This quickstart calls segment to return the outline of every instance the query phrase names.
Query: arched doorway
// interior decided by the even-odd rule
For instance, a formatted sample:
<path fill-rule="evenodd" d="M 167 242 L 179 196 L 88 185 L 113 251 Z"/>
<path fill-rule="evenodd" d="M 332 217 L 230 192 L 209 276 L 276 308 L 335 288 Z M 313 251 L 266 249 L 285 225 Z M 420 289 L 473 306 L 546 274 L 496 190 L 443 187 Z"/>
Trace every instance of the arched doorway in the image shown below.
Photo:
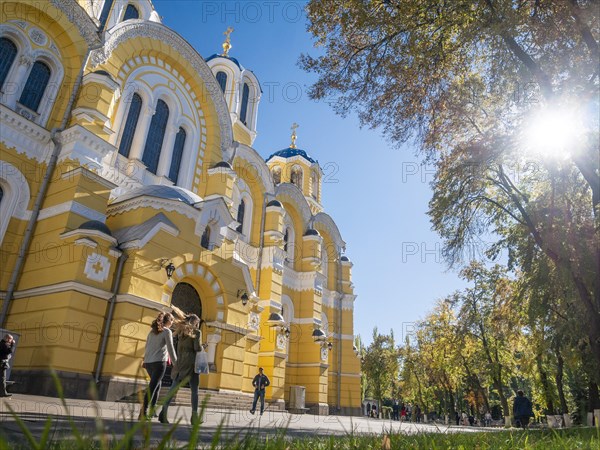
<path fill-rule="evenodd" d="M 180 282 L 175 287 L 172 294 L 171 304 L 177 307 L 187 314 L 195 314 L 200 318 L 202 318 L 202 305 L 200 297 L 195 288 L 191 285 L 184 282 Z"/>
<path fill-rule="evenodd" d="M 190 283 L 180 282 L 174 288 L 171 299 L 171 305 L 175 306 L 181 310 L 186 314 L 195 314 L 202 319 L 202 303 L 199 295 L 195 288 Z M 169 387 L 172 383 L 171 374 L 172 366 L 168 366 L 162 384 Z M 177 345 L 176 338 L 173 344 Z"/>

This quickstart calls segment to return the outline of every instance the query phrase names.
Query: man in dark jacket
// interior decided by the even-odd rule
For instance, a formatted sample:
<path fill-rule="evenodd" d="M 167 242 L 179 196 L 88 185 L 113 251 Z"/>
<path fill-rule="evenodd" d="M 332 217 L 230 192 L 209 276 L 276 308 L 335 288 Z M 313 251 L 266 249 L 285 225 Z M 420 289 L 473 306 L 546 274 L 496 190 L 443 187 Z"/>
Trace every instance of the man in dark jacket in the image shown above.
<path fill-rule="evenodd" d="M 12 395 L 6 392 L 6 373 L 9 366 L 9 360 L 12 354 L 14 346 L 14 339 L 11 334 L 6 334 L 0 342 L 0 397 L 9 397 Z"/>
<path fill-rule="evenodd" d="M 513 409 L 513 414 L 515 418 L 515 423 L 517 427 L 527 428 L 529 423 L 530 417 L 534 416 L 533 415 L 532 404 L 528 398 L 524 396 L 524 392 L 521 390 L 517 390 L 517 395 L 514 400 Z"/>
<path fill-rule="evenodd" d="M 260 397 L 261 402 L 260 415 L 263 415 L 264 408 L 265 388 L 271 384 L 268 378 L 263 372 L 263 368 L 261 367 L 258 374 L 254 378 L 252 384 L 255 388 L 253 403 L 252 408 L 250 411 L 252 415 L 255 413 L 257 401 Z"/>

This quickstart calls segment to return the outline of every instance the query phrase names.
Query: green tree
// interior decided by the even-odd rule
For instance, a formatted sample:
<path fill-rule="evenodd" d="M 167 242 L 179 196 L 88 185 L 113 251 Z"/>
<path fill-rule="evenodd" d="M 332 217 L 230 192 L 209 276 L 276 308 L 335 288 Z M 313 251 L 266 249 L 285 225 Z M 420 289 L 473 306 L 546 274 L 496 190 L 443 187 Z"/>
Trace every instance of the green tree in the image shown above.
<path fill-rule="evenodd" d="M 373 339 L 371 344 L 366 348 L 362 362 L 362 368 L 368 380 L 367 384 L 373 397 L 378 401 L 380 411 L 382 401 L 385 397 L 390 395 L 395 380 L 397 380 L 399 367 L 397 350 L 394 340 L 393 332 L 388 335 L 379 334 L 376 327 L 373 329 Z"/>
<path fill-rule="evenodd" d="M 336 97 L 335 110 L 343 115 L 356 110 L 363 125 L 382 128 L 388 137 L 399 144 L 414 138 L 437 172 L 430 212 L 436 230 L 445 238 L 448 261 L 460 262 L 463 251 L 492 229 L 500 237 L 499 244 L 509 248 L 514 236 L 542 251 L 573 286 L 579 319 L 587 334 L 587 345 L 597 365 L 588 373 L 597 384 L 600 380 L 600 288 L 598 281 L 600 260 L 599 223 L 600 186 L 598 125 L 599 71 L 599 10 L 596 2 L 581 0 L 518 2 L 514 0 L 443 1 L 439 0 L 346 0 L 338 2 L 311 0 L 308 5 L 309 29 L 325 52 L 321 57 L 301 56 L 300 65 L 319 76 L 309 94 L 314 98 Z M 529 121 L 547 111 L 571 110 L 580 128 L 562 149 L 567 160 L 549 158 L 542 154 L 522 155 L 529 145 L 524 139 Z"/>

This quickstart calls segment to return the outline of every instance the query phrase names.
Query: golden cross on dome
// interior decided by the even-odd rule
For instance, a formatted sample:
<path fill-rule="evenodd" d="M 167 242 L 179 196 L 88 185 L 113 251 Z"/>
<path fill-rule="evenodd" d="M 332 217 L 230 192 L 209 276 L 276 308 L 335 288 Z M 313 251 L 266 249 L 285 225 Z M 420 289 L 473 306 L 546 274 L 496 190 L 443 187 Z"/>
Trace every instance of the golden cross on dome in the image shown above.
<path fill-rule="evenodd" d="M 292 133 L 291 138 L 291 142 L 290 148 L 296 149 L 296 143 L 297 137 L 296 130 L 299 126 L 298 124 L 294 122 L 291 127 Z"/>
<path fill-rule="evenodd" d="M 228 53 L 232 47 L 231 42 L 230 36 L 231 34 L 234 30 L 232 27 L 228 27 L 226 31 L 223 33 L 226 37 L 226 41 L 222 44 L 223 50 L 223 56 L 228 56 Z"/>

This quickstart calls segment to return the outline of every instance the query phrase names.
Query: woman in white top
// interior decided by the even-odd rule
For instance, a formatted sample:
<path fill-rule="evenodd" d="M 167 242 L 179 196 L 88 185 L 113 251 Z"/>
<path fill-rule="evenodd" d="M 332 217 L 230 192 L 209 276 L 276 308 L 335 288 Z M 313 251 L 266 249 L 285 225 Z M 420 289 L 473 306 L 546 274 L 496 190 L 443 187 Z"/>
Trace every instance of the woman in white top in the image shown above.
<path fill-rule="evenodd" d="M 150 332 L 147 337 L 144 360 L 144 367 L 150 377 L 148 388 L 144 396 L 143 408 L 140 412 L 140 419 L 146 419 L 148 412 L 148 404 L 150 403 L 152 411 L 157 402 L 162 380 L 165 373 L 169 356 L 172 362 L 177 361 L 177 356 L 174 349 L 172 333 L 169 328 L 173 323 L 173 316 L 169 313 L 160 313 L 152 323 Z"/>

